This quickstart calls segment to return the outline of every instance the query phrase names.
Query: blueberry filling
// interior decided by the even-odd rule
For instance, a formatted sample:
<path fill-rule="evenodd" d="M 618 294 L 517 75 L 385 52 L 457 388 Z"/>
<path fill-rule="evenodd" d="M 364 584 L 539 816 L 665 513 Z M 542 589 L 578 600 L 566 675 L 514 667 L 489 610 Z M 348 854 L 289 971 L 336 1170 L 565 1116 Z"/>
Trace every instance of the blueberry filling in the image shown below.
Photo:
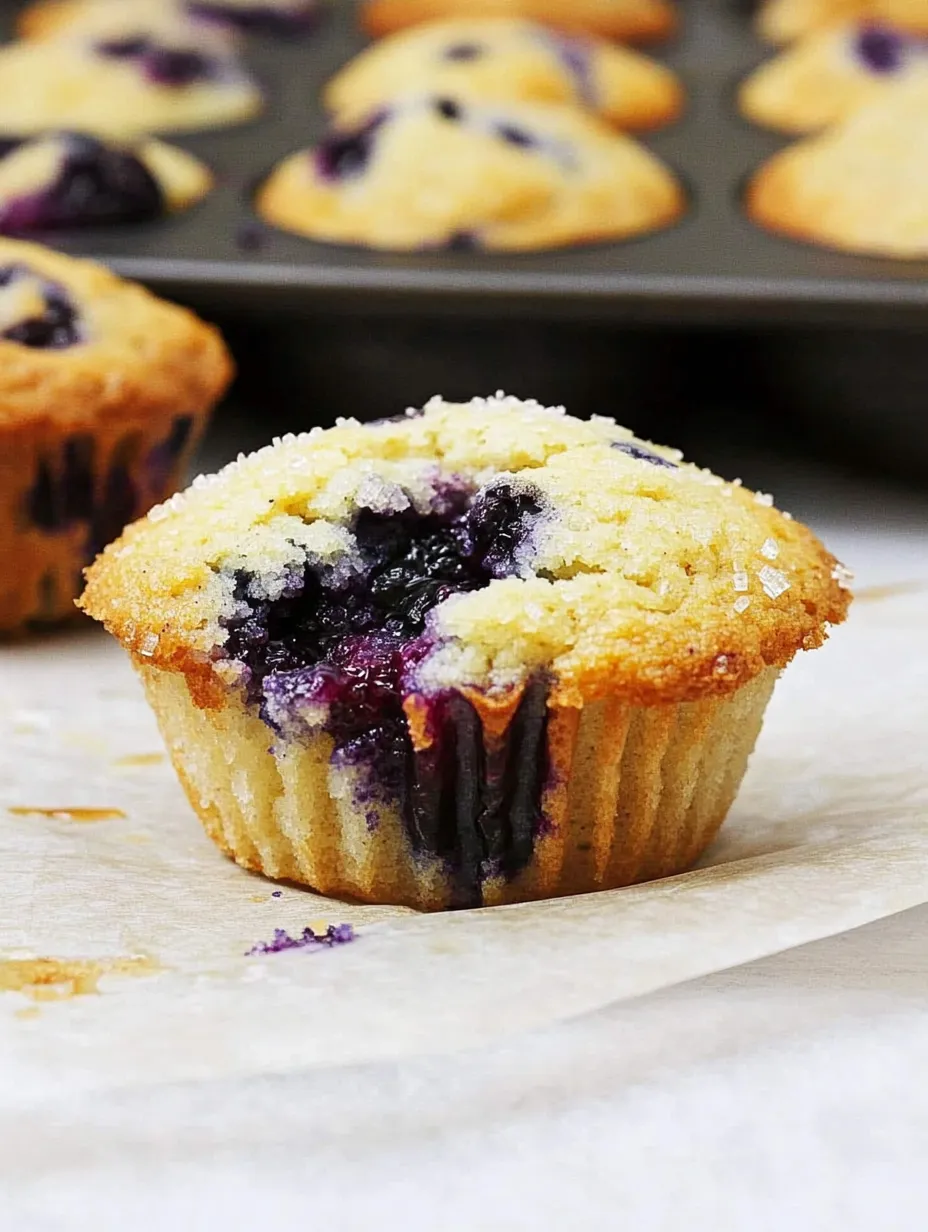
<path fill-rule="evenodd" d="M 217 63 L 212 57 L 195 50 L 163 47 L 143 36 L 97 43 L 97 50 L 103 57 L 136 61 L 147 79 L 155 84 L 176 87 L 182 87 L 217 77 Z"/>
<path fill-rule="evenodd" d="M 347 132 L 335 132 L 319 144 L 314 153 L 314 161 L 317 172 L 324 179 L 331 181 L 349 179 L 364 172 L 372 156 L 375 139 L 378 130 L 387 118 L 387 112 L 378 112 L 357 129 Z"/>
<path fill-rule="evenodd" d="M 165 202 L 160 186 L 144 164 L 131 152 L 107 146 L 95 138 L 69 133 L 64 139 L 63 155 L 57 177 L 44 188 L 10 201 L 0 208 L 0 232 L 16 233 L 119 222 L 137 222 L 160 217 L 165 211 Z"/>
<path fill-rule="evenodd" d="M 674 469 L 678 469 L 677 464 L 670 460 L 653 452 L 637 442 L 631 441 L 615 441 L 611 443 L 611 447 L 635 459 L 649 463 L 656 466 Z"/>
<path fill-rule="evenodd" d="M 448 61 L 457 62 L 470 62 L 479 58 L 485 53 L 485 49 L 476 43 L 460 43 L 450 46 L 445 50 L 443 58 Z"/>
<path fill-rule="evenodd" d="M 863 64 L 872 72 L 879 74 L 891 74 L 900 70 L 904 64 L 908 41 L 903 35 L 890 27 L 874 24 L 865 26 L 860 30 L 856 42 L 856 51 Z"/>
<path fill-rule="evenodd" d="M 434 103 L 434 108 L 437 114 L 443 118 L 450 121 L 457 121 L 461 119 L 462 115 L 462 110 L 459 104 L 451 98 L 437 98 Z"/>
<path fill-rule="evenodd" d="M 0 335 L 4 339 L 37 349 L 62 349 L 78 343 L 81 339 L 77 311 L 63 287 L 48 281 L 43 281 L 41 285 L 44 302 L 44 310 L 36 315 L 26 318 L 7 327 Z M 0 268 L 0 290 L 22 278 L 34 278 L 34 273 L 25 267 L 11 265 Z"/>
<path fill-rule="evenodd" d="M 304 33 L 314 28 L 318 21 L 321 11 L 320 5 L 314 0 L 295 7 L 281 8 L 271 4 L 257 4 L 242 6 L 206 0 L 189 0 L 185 7 L 191 15 L 204 21 L 233 27 L 253 33 L 285 36 Z"/>
<path fill-rule="evenodd" d="M 494 743 L 485 741 L 479 715 L 467 699 L 453 691 L 422 694 L 416 683 L 416 670 L 435 644 L 425 620 L 432 609 L 452 595 L 485 587 L 492 579 L 524 572 L 533 527 L 545 508 L 540 493 L 501 481 L 471 500 L 466 490 L 451 486 L 442 495 L 442 508 L 433 514 L 360 512 L 353 527 L 361 565 L 350 578 L 309 565 L 290 577 L 279 599 L 256 598 L 256 578 L 241 571 L 234 579 L 236 604 L 248 612 L 224 621 L 228 634 L 224 655 L 244 665 L 246 699 L 283 738 L 299 738 L 308 728 L 325 730 L 333 739 L 332 764 L 355 768 L 355 797 L 374 827 L 384 802 L 398 806 L 414 852 L 444 860 L 453 874 L 455 906 L 480 903 L 482 881 L 490 874 L 513 875 L 531 859 L 533 839 L 542 828 L 540 801 L 546 770 L 543 757 L 547 687 L 541 680 L 530 683 L 505 736 Z M 432 736 L 428 748 L 413 751 L 404 704 L 413 698 Z"/>

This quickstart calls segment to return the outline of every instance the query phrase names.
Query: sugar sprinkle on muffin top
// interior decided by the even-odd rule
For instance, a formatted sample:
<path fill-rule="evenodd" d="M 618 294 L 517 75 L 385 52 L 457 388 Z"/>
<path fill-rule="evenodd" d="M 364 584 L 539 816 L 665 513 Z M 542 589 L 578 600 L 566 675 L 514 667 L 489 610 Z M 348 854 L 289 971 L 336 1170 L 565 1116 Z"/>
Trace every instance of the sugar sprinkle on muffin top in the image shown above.
<path fill-rule="evenodd" d="M 579 421 L 558 409 L 499 395 L 460 405 L 433 399 L 422 412 L 367 426 L 352 422 L 283 439 L 196 483 L 133 527 L 90 569 L 84 607 L 138 655 L 199 680 L 204 694 L 233 682 L 237 671 L 226 651 L 237 619 L 249 605 L 273 604 L 310 568 L 325 586 L 344 587 L 352 575 L 364 577 L 370 544 L 359 542 L 359 528 L 396 517 L 434 528 L 464 518 L 469 569 L 479 548 L 479 570 L 458 587 L 458 561 L 447 560 L 447 585 L 433 590 L 415 630 L 428 630 L 429 650 L 416 665 L 417 682 L 425 689 L 467 685 L 504 691 L 542 668 L 555 679 L 559 696 L 575 704 L 596 695 L 606 668 L 612 689 L 637 705 L 731 692 L 767 667 L 784 665 L 799 648 L 819 645 L 829 624 L 843 620 L 849 598 L 836 562 L 807 529 L 772 507 L 767 498 L 682 461 L 678 453 L 638 440 L 608 417 Z M 397 564 L 406 567 L 422 546 L 410 541 Z"/>

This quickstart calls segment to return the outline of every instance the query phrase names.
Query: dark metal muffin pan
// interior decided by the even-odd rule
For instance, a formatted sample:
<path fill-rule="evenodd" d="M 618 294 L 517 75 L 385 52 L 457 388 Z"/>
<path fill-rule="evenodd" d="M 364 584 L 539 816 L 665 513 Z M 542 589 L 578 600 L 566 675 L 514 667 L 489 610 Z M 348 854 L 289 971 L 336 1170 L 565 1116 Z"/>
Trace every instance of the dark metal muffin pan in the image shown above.
<path fill-rule="evenodd" d="M 681 74 L 688 94 L 688 112 L 679 123 L 646 139 L 648 144 L 676 170 L 691 194 L 689 214 L 672 230 L 629 242 L 517 255 L 470 253 L 395 255 L 317 244 L 265 228 L 253 249 L 241 245 L 242 230 L 255 222 L 249 199 L 253 186 L 278 159 L 317 140 L 324 126 L 318 91 L 332 73 L 365 45 L 351 0 L 334 0 L 314 37 L 299 42 L 252 41 L 245 56 L 269 93 L 266 114 L 251 124 L 176 139 L 214 167 L 219 183 L 207 201 L 184 215 L 161 223 L 54 237 L 59 248 L 103 260 L 122 273 L 207 310 L 299 314 L 335 310 L 536 316 L 553 319 L 564 315 L 646 321 L 841 323 L 880 327 L 898 323 L 919 327 L 928 301 L 928 262 L 897 262 L 840 255 L 764 234 L 742 215 L 739 198 L 745 179 L 784 141 L 749 125 L 734 110 L 735 83 L 769 52 L 752 35 L 748 4 L 734 0 L 680 0 L 683 20 L 679 38 L 655 51 Z"/>

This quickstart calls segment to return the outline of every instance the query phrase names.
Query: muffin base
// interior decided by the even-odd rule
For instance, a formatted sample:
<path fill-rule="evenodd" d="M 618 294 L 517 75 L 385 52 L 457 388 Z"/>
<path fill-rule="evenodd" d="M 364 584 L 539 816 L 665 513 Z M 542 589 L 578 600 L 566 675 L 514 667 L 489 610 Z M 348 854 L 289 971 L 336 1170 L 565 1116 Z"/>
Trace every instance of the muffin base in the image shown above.
<path fill-rule="evenodd" d="M 742 779 L 779 671 L 770 667 L 730 695 L 674 705 L 640 707 L 609 699 L 580 707 L 550 708 L 546 734 L 548 774 L 542 802 L 545 826 L 536 834 L 531 862 L 511 880 L 491 876 L 482 884 L 482 905 L 498 905 L 614 888 L 683 872 L 704 852 L 725 819 Z M 357 807 L 351 772 L 331 766 L 332 740 L 323 734 L 299 743 L 278 742 L 270 728 L 232 694 L 219 709 L 198 708 L 181 673 L 163 671 L 137 656 L 133 658 L 186 794 L 212 840 L 239 864 L 268 877 L 302 883 L 325 895 L 438 911 L 455 903 L 454 874 L 439 861 L 414 854 L 398 811 L 382 807 L 372 826 L 370 808 Z"/>

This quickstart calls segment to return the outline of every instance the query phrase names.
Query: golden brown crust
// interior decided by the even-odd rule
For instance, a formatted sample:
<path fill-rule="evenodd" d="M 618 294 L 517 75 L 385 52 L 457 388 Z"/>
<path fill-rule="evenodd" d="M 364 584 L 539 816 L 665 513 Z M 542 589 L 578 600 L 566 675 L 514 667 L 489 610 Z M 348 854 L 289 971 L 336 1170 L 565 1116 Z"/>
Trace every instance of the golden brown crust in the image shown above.
<path fill-rule="evenodd" d="M 0 265 L 24 265 L 40 276 L 65 287 L 78 309 L 87 335 L 82 343 L 62 350 L 43 350 L 0 339 L 0 429 L 7 431 L 22 424 L 30 432 L 40 432 L 42 424 L 74 431 L 112 419 L 170 413 L 195 413 L 214 404 L 231 380 L 232 362 L 218 331 L 184 308 L 160 300 L 139 286 L 121 280 L 99 264 L 67 257 L 38 245 L 0 238 Z"/>
<path fill-rule="evenodd" d="M 344 179 L 324 175 L 309 150 L 294 154 L 279 164 L 260 188 L 256 202 L 259 213 L 271 224 L 317 240 L 395 250 L 439 248 L 466 234 L 482 249 L 520 251 L 627 238 L 672 225 L 686 209 L 685 194 L 671 171 L 649 150 L 593 115 L 569 105 L 535 102 L 481 103 L 446 92 L 442 99 L 458 106 L 460 115 L 449 121 L 426 92 L 394 99 L 390 115 L 376 134 L 376 153 L 363 175 Z M 500 136 L 500 129 L 526 135 L 521 145 Z M 570 150 L 570 167 L 566 168 L 560 150 Z"/>
<path fill-rule="evenodd" d="M 308 518 L 329 474 L 351 475 L 352 458 L 368 467 L 363 450 L 394 457 L 422 449 L 433 461 L 445 449 L 457 451 L 455 465 L 518 470 L 514 441 L 533 459 L 531 476 L 558 508 L 548 566 L 557 577 L 559 558 L 569 562 L 564 580 L 509 578 L 443 606 L 436 628 L 450 649 L 440 686 L 494 683 L 492 693 L 538 669 L 553 672 L 557 705 L 579 705 L 610 695 L 635 705 L 663 704 L 730 694 L 769 667 L 782 668 L 799 649 L 820 646 L 830 625 L 844 620 L 850 599 L 836 561 L 810 532 L 746 490 L 688 467 L 675 471 L 642 463 L 628 466 L 594 444 L 621 430 L 607 420 L 588 424 L 515 403 L 517 431 L 490 399 L 471 408 L 440 404 L 422 418 L 372 429 L 349 425 L 276 446 L 243 462 L 148 521 L 136 524 L 91 569 L 83 606 L 127 646 L 156 666 L 186 675 L 199 706 L 220 707 L 230 690 L 216 670 L 215 651 L 223 636 L 216 621 L 225 593 L 215 564 L 230 553 L 276 551 L 294 531 L 271 529 L 280 513 Z M 643 555 L 639 564 L 622 549 L 630 568 L 654 576 L 646 588 L 627 578 L 613 558 L 615 535 L 633 537 Z M 589 527 L 566 545 L 558 540 L 561 519 Z M 590 495 L 596 489 L 604 510 L 600 522 L 589 522 Z M 680 532 L 690 522 L 698 535 L 687 547 Z M 499 462 L 491 462 L 499 433 Z M 536 450 L 551 451 L 544 466 Z"/>
<path fill-rule="evenodd" d="M 822 133 L 793 144 L 775 155 L 759 170 L 747 188 L 745 204 L 748 215 L 761 226 L 793 238 L 843 250 L 902 259 L 924 259 L 928 254 L 928 200 L 921 188 L 928 163 L 928 132 L 923 121 L 928 105 L 928 74 L 901 80 L 883 94 Z"/>
<path fill-rule="evenodd" d="M 39 39 L 47 37 L 58 29 L 61 24 L 67 21 L 69 16 L 76 8 L 80 0 L 41 0 L 41 2 L 28 5 L 18 16 L 16 22 L 16 31 L 21 38 L 32 39 Z"/>
<path fill-rule="evenodd" d="M 677 25 L 676 12 L 667 0 L 366 0 L 362 13 L 362 24 L 369 35 L 379 37 L 407 26 L 445 17 L 469 17 L 498 16 L 524 17 L 573 32 L 590 32 L 611 39 L 638 42 L 658 41 L 670 37 Z"/>

